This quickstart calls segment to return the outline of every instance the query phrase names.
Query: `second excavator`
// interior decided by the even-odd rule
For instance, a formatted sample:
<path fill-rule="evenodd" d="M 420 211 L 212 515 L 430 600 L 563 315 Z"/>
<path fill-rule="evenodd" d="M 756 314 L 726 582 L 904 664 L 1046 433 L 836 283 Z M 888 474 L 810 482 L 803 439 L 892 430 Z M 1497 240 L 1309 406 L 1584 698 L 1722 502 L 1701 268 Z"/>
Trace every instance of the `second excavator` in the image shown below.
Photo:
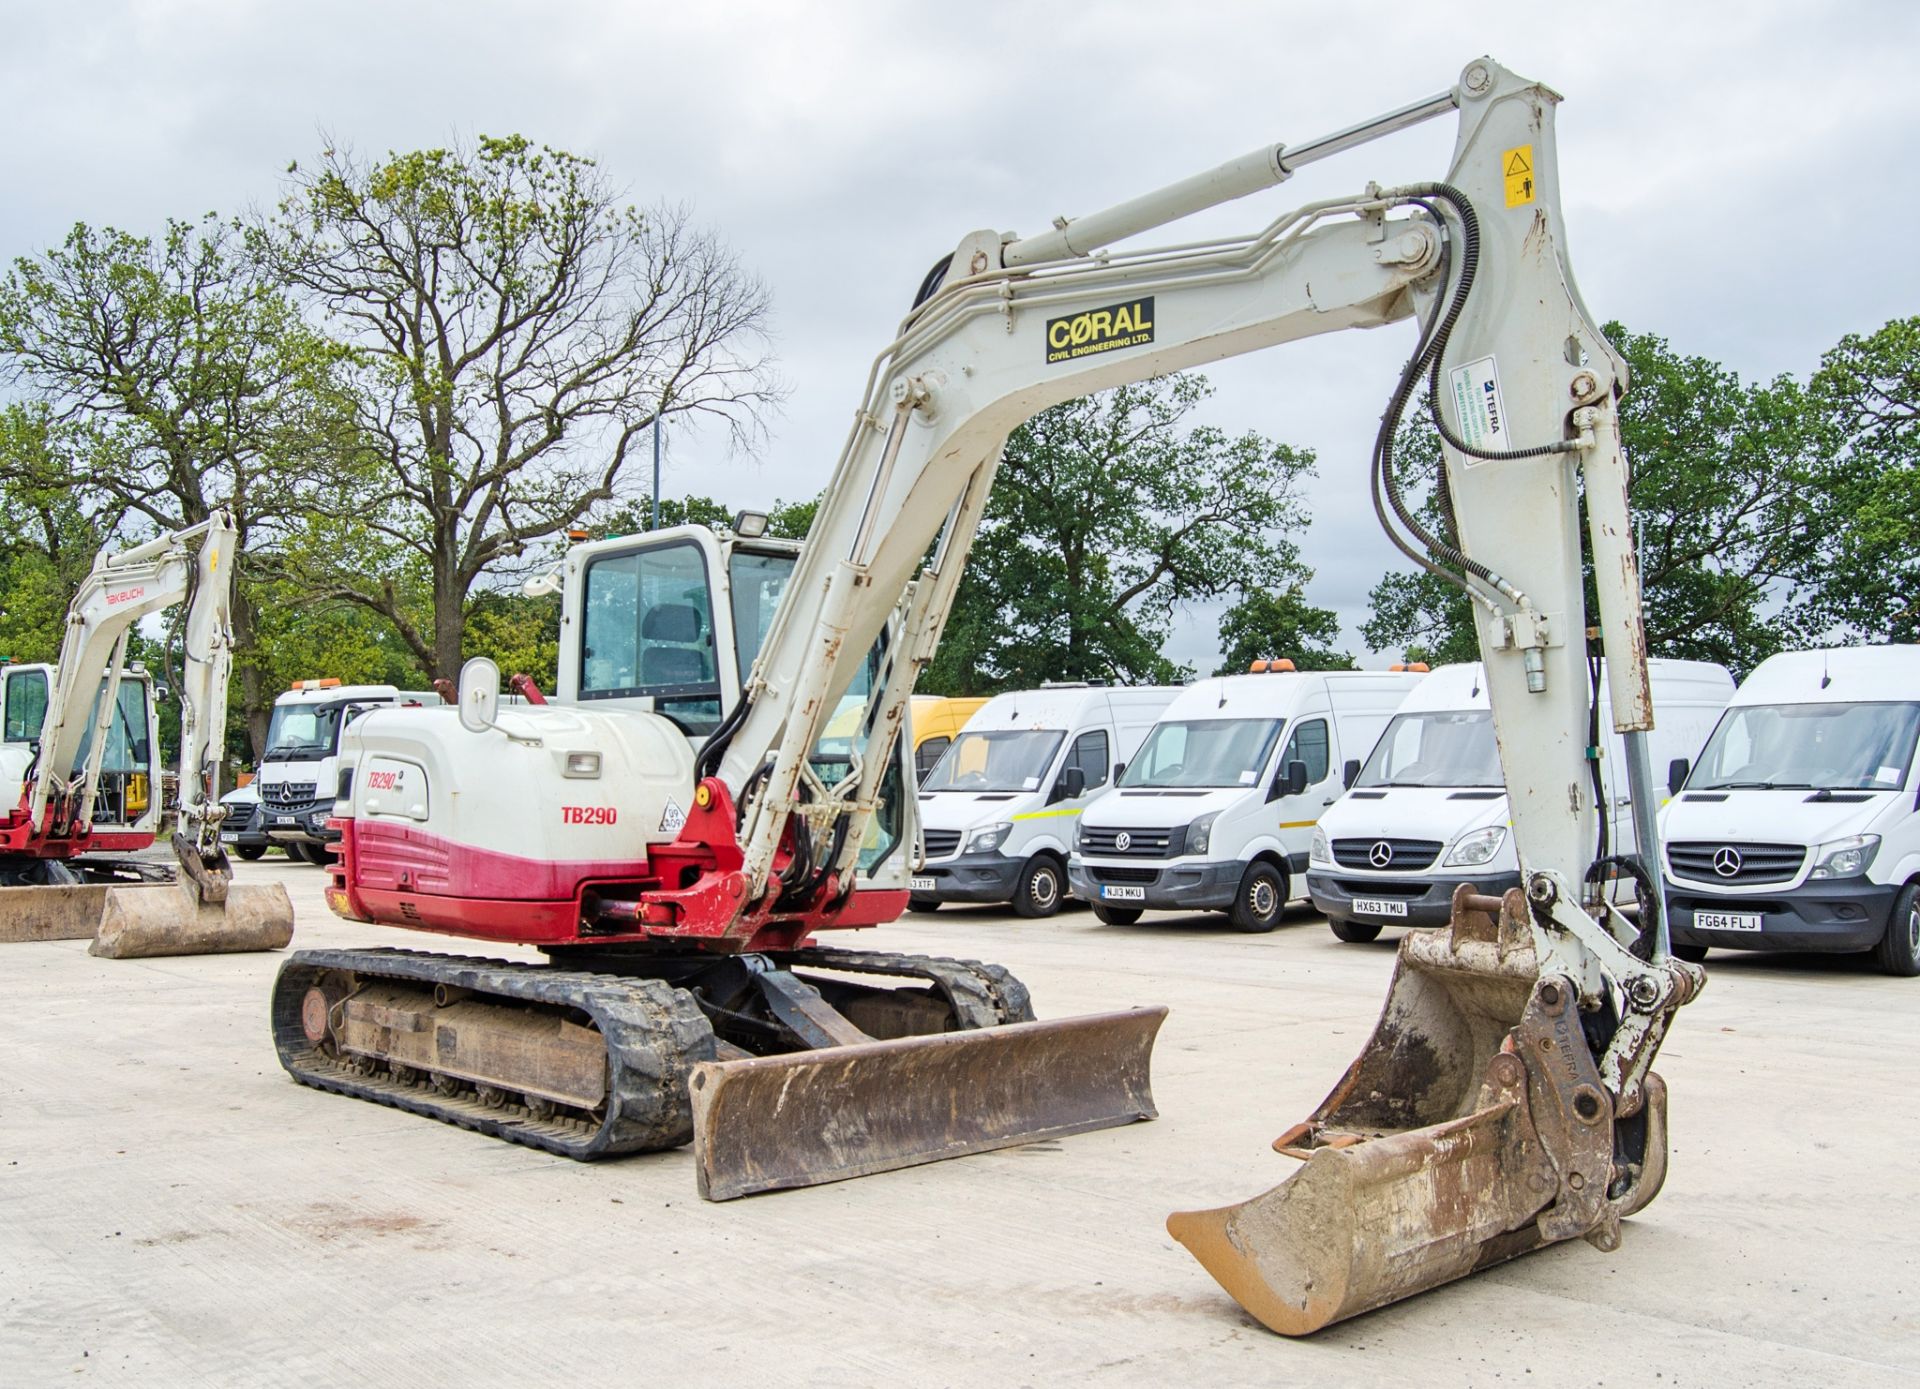
<path fill-rule="evenodd" d="M 1371 474 L 1380 519 L 1413 560 L 1466 590 L 1474 607 L 1525 887 L 1497 901 L 1463 891 L 1448 929 L 1407 936 L 1379 1030 L 1325 1105 L 1278 1144 L 1305 1164 L 1294 1180 L 1249 1203 L 1173 1217 L 1170 1228 L 1234 1296 L 1276 1331 L 1303 1333 L 1558 1239 L 1617 1244 L 1620 1219 L 1653 1199 L 1665 1170 L 1665 1092 L 1650 1065 L 1672 1017 L 1704 977 L 1671 956 L 1648 862 L 1658 860 L 1645 736 L 1653 721 L 1617 410 L 1627 372 L 1581 300 L 1566 255 L 1551 90 L 1479 58 L 1446 91 L 1306 144 L 1273 146 L 1029 238 L 980 230 L 937 265 L 873 371 L 803 551 L 757 539 L 749 518 L 724 535 L 688 528 L 576 549 L 566 563 L 560 696 L 550 708 L 499 709 L 497 669 L 469 665 L 456 710 L 365 716 L 350 735 L 330 902 L 342 916 L 539 948 L 548 965 L 393 951 L 302 952 L 283 966 L 272 1009 L 283 1064 L 300 1080 L 581 1156 L 695 1142 L 704 1194 L 717 1197 L 829 1179 L 1146 1116 L 1145 1064 L 1159 1009 L 1034 1024 L 1021 986 L 994 967 L 822 947 L 815 933 L 882 922 L 902 911 L 917 834 L 897 737 L 915 680 L 941 633 L 1009 431 L 1051 403 L 1313 335 L 1415 320 L 1419 336 L 1380 425 Z M 1284 213 L 1251 234 L 1132 249 L 1136 235 L 1282 182 L 1303 166 L 1448 113 L 1460 123 L 1445 177 L 1327 198 Z M 1596 813 L 1600 664 L 1627 750 L 1642 859 L 1611 854 Z M 1444 442 L 1444 528 L 1426 526 L 1407 499 L 1394 429 L 1423 387 Z M 1638 921 L 1615 913 L 1602 887 L 1620 871 L 1642 880 Z M 857 735 L 823 757 L 823 730 L 857 708 Z M 1582 593 L 1583 531 L 1599 600 L 1591 627 Z"/>

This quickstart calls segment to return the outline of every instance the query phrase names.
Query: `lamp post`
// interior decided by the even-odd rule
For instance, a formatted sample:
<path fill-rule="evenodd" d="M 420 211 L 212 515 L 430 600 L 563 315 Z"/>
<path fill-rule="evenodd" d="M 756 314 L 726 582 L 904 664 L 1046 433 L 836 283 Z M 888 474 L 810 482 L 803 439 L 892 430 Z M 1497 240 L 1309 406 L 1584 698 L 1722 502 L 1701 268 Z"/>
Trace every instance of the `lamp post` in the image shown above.
<path fill-rule="evenodd" d="M 650 529 L 655 530 L 659 529 L 660 523 L 661 446 L 661 419 L 657 412 L 653 424 L 653 482 L 651 520 Z"/>

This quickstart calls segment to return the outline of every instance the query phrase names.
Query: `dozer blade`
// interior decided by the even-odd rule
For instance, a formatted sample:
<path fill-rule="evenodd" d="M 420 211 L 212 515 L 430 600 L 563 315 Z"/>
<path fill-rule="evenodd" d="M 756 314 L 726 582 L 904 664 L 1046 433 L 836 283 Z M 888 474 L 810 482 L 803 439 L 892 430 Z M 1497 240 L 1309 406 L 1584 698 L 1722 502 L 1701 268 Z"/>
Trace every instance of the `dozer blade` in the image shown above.
<path fill-rule="evenodd" d="M 96 936 L 108 892 L 119 890 L 109 883 L 59 885 L 35 885 L 0 888 L 0 942 L 15 943 L 86 939 Z"/>
<path fill-rule="evenodd" d="M 1155 1118 L 1150 1086 L 1150 1051 L 1167 1009 L 1155 1007 L 824 1048 L 791 1054 L 697 1064 L 690 1075 L 697 1179 L 701 1196 L 718 1201 L 765 1191 L 818 1184 Z"/>
<path fill-rule="evenodd" d="M 293 930 L 293 909 L 283 885 L 228 885 L 225 903 L 202 903 L 187 883 L 108 887 L 97 920 L 97 932 L 89 954 L 113 959 L 279 950 L 289 945 Z"/>
<path fill-rule="evenodd" d="M 1665 1086 L 1649 1075 L 1641 1111 L 1617 1127 L 1630 1151 L 1616 1152 L 1616 1118 L 1582 1038 L 1572 992 L 1539 979 L 1524 897 L 1516 890 L 1502 903 L 1458 893 L 1450 927 L 1404 937 L 1385 1009 L 1367 1047 L 1309 1121 L 1284 1134 L 1273 1146 L 1305 1164 L 1285 1182 L 1252 1200 L 1214 1210 L 1174 1213 L 1168 1229 L 1242 1306 L 1275 1332 L 1298 1336 L 1434 1287 L 1554 1241 L 1582 1235 L 1605 1250 L 1618 1246 L 1618 1220 L 1651 1202 L 1665 1176 Z"/>

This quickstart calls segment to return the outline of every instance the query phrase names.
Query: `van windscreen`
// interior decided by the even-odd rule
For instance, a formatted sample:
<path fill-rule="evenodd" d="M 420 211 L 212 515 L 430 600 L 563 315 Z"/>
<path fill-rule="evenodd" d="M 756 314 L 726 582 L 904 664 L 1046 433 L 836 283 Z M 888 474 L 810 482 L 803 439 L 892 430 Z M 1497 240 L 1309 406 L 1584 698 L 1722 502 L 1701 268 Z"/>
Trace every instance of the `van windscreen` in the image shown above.
<path fill-rule="evenodd" d="M 1904 702 L 1737 705 L 1724 712 L 1688 781 L 1688 789 L 1904 790 L 1920 724 L 1920 704 Z"/>
<path fill-rule="evenodd" d="M 1027 791 L 1038 789 L 1065 734 L 1060 730 L 1010 730 L 1006 731 L 965 731 L 951 744 L 921 786 L 923 792 Z"/>
<path fill-rule="evenodd" d="M 1163 721 L 1155 725 L 1120 781 L 1122 788 L 1228 788 L 1257 785 L 1282 728 L 1283 720 L 1222 719 Z"/>
<path fill-rule="evenodd" d="M 1394 717 L 1355 782 L 1356 787 L 1410 787 L 1499 788 L 1504 786 L 1491 713 L 1485 710 L 1406 712 Z"/>

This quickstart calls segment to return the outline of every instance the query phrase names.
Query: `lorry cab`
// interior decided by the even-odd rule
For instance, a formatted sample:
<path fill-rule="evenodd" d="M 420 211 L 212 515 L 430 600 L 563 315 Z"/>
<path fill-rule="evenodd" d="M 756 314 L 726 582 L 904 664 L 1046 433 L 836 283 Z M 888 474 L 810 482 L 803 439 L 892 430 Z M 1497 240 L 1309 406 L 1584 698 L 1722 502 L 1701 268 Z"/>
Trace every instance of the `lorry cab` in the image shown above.
<path fill-rule="evenodd" d="M 1903 977 L 1920 973 L 1920 785 L 1915 766 L 1916 733 L 1920 730 L 1920 645 L 1891 645 L 1796 652 L 1774 656 L 1757 667 L 1741 685 L 1695 760 L 1669 768 L 1675 794 L 1661 817 L 1666 892 L 1675 953 L 1698 961 L 1710 948 L 1834 952 L 1873 951 L 1881 969 Z"/>
<path fill-rule="evenodd" d="M 151 845 L 161 820 L 161 797 L 155 794 L 154 759 L 160 749 L 157 699 L 151 676 L 136 662 L 122 674 L 101 753 L 100 773 L 87 848 L 132 851 Z M 19 804 L 27 776 L 38 755 L 40 738 L 56 678 L 54 665 L 22 662 L 0 668 L 0 798 L 9 809 Z M 100 702 L 107 684 L 105 675 L 95 696 L 72 772 L 81 774 L 92 756 Z"/>
<path fill-rule="evenodd" d="M 1364 755 L 1421 675 L 1410 672 L 1296 672 L 1289 662 L 1275 662 L 1276 670 L 1197 681 L 1168 706 L 1113 790 L 1082 816 L 1070 870 L 1072 887 L 1107 924 L 1131 924 L 1146 909 L 1225 912 L 1238 929 L 1262 933 L 1276 927 L 1289 900 L 1303 894 L 1309 842 L 1316 821 L 1338 795 L 1343 760 Z"/>
<path fill-rule="evenodd" d="M 912 882 L 912 907 L 925 912 L 947 902 L 1008 903 L 1022 917 L 1047 917 L 1058 911 L 1066 894 L 1067 866 L 1075 824 L 1091 800 L 1112 784 L 1179 690 L 1171 687 L 1106 687 L 1075 683 L 996 695 L 975 713 L 922 782 L 919 798 L 926 860 Z"/>
<path fill-rule="evenodd" d="M 387 684 L 347 685 L 335 677 L 299 681 L 276 699 L 270 718 L 265 748 L 254 783 L 260 799 L 259 823 L 269 842 L 281 845 L 289 855 L 317 865 L 327 862 L 324 846 L 338 839 L 338 831 L 329 827 L 339 783 L 339 752 L 344 731 L 364 714 L 379 707 L 439 705 L 442 701 L 434 691 L 404 691 Z"/>
<path fill-rule="evenodd" d="M 1313 840 L 1307 879 L 1312 899 L 1341 941 L 1371 942 L 1385 926 L 1444 926 L 1450 920 L 1453 892 L 1463 882 L 1494 895 L 1520 885 L 1520 868 L 1509 829 L 1510 812 L 1481 663 L 1441 666 L 1411 691 L 1341 799 L 1325 813 Z M 1721 665 L 1656 658 L 1649 663 L 1655 719 L 1650 748 L 1659 762 L 1695 755 L 1734 691 L 1731 677 Z M 1599 764 L 1611 854 L 1632 853 L 1634 845 L 1632 803 L 1625 785 L 1624 740 L 1608 728 L 1602 737 Z M 1618 876 L 1610 885 L 1618 902 L 1631 900 L 1632 879 Z M 1606 687 L 1603 681 L 1600 704 L 1605 728 Z"/>

